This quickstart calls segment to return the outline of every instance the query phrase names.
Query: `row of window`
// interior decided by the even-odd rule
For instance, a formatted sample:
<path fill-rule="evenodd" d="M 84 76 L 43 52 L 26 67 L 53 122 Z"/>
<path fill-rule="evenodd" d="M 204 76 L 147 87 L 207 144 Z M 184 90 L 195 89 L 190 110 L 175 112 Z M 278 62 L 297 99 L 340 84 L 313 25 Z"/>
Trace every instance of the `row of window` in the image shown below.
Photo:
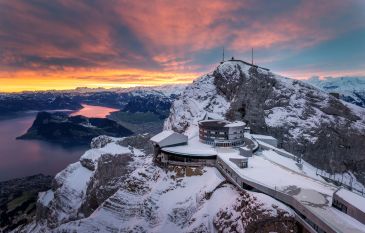
<path fill-rule="evenodd" d="M 231 134 L 223 133 L 225 134 L 221 133 L 220 134 L 216 133 L 212 134 L 210 133 L 206 133 L 200 132 L 199 135 L 207 137 L 211 137 L 226 136 L 224 137 L 231 136 L 242 137 L 244 136 L 243 132 L 242 134 Z"/>
<path fill-rule="evenodd" d="M 232 138 L 230 138 L 230 140 L 235 139 L 240 139 L 244 138 L 244 135 L 238 135 L 240 136 L 236 136 Z"/>
<path fill-rule="evenodd" d="M 207 134 L 207 133 L 212 134 L 216 134 L 225 135 L 229 134 L 226 132 L 218 131 L 204 130 L 200 129 L 200 132 L 203 132 Z"/>
<path fill-rule="evenodd" d="M 215 146 L 220 147 L 226 147 L 239 146 L 243 144 L 243 142 L 231 142 L 233 143 L 229 142 L 223 142 L 221 143 L 215 143 Z"/>
<path fill-rule="evenodd" d="M 228 140 L 228 138 L 226 137 L 217 137 L 211 136 L 207 138 L 214 139 L 219 139 L 224 140 Z"/>
<path fill-rule="evenodd" d="M 244 143 L 241 139 L 240 141 L 228 142 L 216 142 L 212 140 L 201 140 L 202 143 L 203 141 L 203 143 L 219 147 L 226 147 L 239 146 L 244 144 Z"/>
<path fill-rule="evenodd" d="M 200 132 L 208 133 L 213 134 L 217 134 L 226 135 L 229 133 L 222 131 L 206 130 L 200 129 Z M 241 134 L 245 132 L 242 130 L 239 131 L 235 131 L 231 134 L 236 134 L 240 133 Z"/>
<path fill-rule="evenodd" d="M 245 136 L 241 135 L 234 137 L 229 138 L 227 137 L 218 137 L 212 136 L 200 135 L 200 138 L 205 139 L 210 139 L 215 140 L 213 139 L 224 140 L 232 140 L 243 139 L 244 137 Z"/>

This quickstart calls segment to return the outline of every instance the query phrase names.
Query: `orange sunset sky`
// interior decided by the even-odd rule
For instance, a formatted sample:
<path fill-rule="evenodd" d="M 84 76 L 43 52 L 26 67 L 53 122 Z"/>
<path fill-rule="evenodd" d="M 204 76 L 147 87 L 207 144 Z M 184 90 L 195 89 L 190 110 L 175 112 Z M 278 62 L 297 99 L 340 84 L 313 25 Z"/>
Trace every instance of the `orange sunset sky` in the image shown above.
<path fill-rule="evenodd" d="M 182 83 L 188 83 L 200 75 L 214 69 L 221 59 L 222 47 L 225 47 L 226 55 L 250 61 L 252 47 L 255 51 L 255 63 L 269 68 L 276 73 L 299 79 L 308 78 L 315 75 L 320 77 L 335 76 L 365 76 L 365 0 L 289 0 L 275 1 L 253 0 L 233 1 L 203 0 L 167 1 L 158 0 L 144 1 L 94 1 L 0 0 L 0 92 L 11 92 L 27 90 L 70 89 L 81 86 L 94 87 L 124 87 Z"/>

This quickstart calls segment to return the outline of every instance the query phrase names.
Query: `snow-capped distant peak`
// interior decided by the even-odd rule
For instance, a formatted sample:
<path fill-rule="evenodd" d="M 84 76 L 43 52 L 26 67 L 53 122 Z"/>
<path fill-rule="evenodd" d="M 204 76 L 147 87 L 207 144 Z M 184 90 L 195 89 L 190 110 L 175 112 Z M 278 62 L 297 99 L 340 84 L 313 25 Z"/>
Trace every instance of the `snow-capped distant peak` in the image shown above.
<path fill-rule="evenodd" d="M 331 90 L 340 92 L 343 91 L 352 91 L 356 90 L 361 91 L 365 91 L 365 77 L 330 77 L 322 78 L 322 79 L 316 76 L 305 81 L 315 86 L 327 91 L 331 91 Z"/>
<path fill-rule="evenodd" d="M 325 78 L 313 77 L 305 81 L 308 83 L 320 89 L 330 93 L 338 93 L 343 100 L 357 105 L 361 107 L 365 107 L 365 77 L 327 77 Z"/>

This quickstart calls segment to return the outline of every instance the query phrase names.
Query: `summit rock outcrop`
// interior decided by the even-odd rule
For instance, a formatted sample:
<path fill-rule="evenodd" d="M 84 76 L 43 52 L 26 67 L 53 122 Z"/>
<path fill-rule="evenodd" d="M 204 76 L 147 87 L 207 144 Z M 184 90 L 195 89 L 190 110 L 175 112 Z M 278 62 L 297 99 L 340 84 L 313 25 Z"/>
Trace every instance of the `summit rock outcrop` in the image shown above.
<path fill-rule="evenodd" d="M 363 149 L 365 142 L 365 109 L 343 101 L 307 83 L 297 80 L 286 78 L 256 67 L 249 66 L 239 61 L 228 61 L 221 64 L 212 72 L 194 81 L 192 85 L 188 86 L 172 106 L 170 115 L 165 124 L 165 129 L 173 129 L 180 132 L 189 130 L 189 126 L 206 117 L 226 118 L 230 120 L 242 120 L 248 122 L 253 133 L 271 135 L 277 138 L 283 148 L 303 158 L 314 166 L 332 173 L 353 172 L 361 182 L 365 184 L 365 153 Z"/>

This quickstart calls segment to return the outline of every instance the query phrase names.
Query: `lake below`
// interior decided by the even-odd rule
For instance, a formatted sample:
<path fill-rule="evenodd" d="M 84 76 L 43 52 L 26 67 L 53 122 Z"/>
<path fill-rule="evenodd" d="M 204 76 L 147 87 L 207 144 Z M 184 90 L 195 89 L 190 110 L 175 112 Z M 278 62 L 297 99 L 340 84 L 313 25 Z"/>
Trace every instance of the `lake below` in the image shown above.
<path fill-rule="evenodd" d="M 63 169 L 69 164 L 78 161 L 79 157 L 90 147 L 88 146 L 66 147 L 58 144 L 35 140 L 16 140 L 17 137 L 25 133 L 32 124 L 36 116 L 37 112 L 25 112 L 20 116 L 9 119 L 0 120 L 0 181 L 32 175 L 40 173 L 54 175 Z M 84 108 L 78 111 L 70 112 L 70 115 L 83 115 L 89 117 L 95 117 L 104 118 L 111 112 L 119 110 L 117 109 L 99 106 L 83 105 Z"/>
<path fill-rule="evenodd" d="M 107 107 L 97 106 L 96 106 L 84 104 L 82 104 L 83 108 L 70 114 L 72 116 L 80 115 L 88 117 L 104 118 L 112 112 L 117 111 L 119 110 L 117 109 Z"/>

